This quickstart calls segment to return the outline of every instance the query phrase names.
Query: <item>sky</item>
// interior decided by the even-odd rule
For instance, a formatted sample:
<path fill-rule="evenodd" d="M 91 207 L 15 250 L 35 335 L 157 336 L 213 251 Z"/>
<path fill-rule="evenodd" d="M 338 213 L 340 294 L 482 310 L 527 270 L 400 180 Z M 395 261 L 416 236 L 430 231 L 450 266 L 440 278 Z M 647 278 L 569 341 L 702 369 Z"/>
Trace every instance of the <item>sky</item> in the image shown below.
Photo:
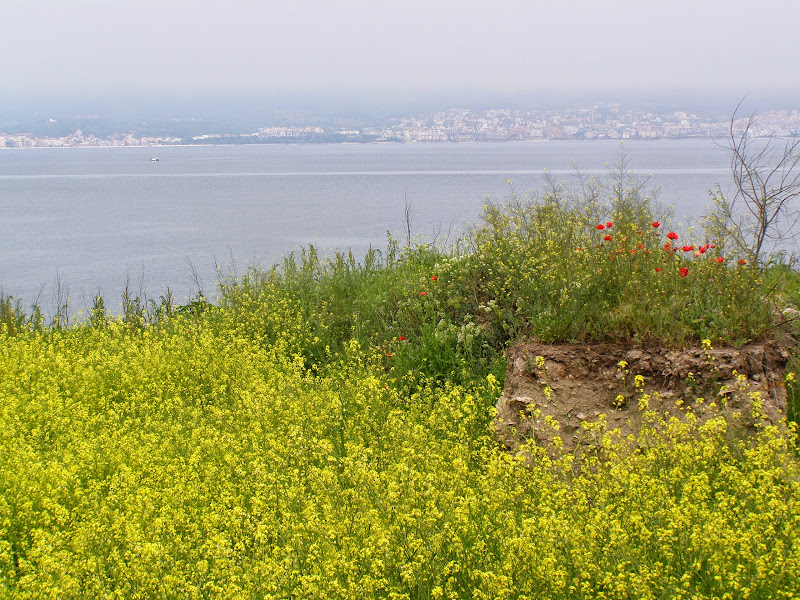
<path fill-rule="evenodd" d="M 5 24 L 0 39 L 0 85 L 10 103 L 15 98 L 52 107 L 71 99 L 180 97 L 189 99 L 207 96 L 311 98 L 318 103 L 376 98 L 399 103 L 403 97 L 470 94 L 499 100 L 534 95 L 627 91 L 651 94 L 721 94 L 734 103 L 746 94 L 776 94 L 800 100 L 800 71 L 797 36 L 800 8 L 799 0 L 524 0 L 256 0 L 0 0 L 0 19 Z"/>

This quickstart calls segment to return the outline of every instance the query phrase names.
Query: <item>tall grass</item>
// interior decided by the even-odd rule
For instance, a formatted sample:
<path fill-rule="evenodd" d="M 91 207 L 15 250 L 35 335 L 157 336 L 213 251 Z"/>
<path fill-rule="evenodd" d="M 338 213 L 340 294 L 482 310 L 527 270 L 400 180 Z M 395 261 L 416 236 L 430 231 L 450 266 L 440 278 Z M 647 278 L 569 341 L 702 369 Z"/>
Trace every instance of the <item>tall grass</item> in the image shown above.
<path fill-rule="evenodd" d="M 554 186 L 542 193 L 521 196 L 513 192 L 503 205 L 488 204 L 484 210 L 482 223 L 447 247 L 424 245 L 402 248 L 391 238 L 384 251 L 371 250 L 362 262 L 343 252 L 324 259 L 311 245 L 269 270 L 250 269 L 243 278 L 223 282 L 220 305 L 251 331 L 272 340 L 279 332 L 266 330 L 264 312 L 281 303 L 291 304 L 301 322 L 297 350 L 309 367 L 321 368 L 352 339 L 383 354 L 388 369 L 399 379 L 419 373 L 436 380 L 465 382 L 492 372 L 501 376 L 503 348 L 518 338 L 532 338 L 551 342 L 612 340 L 680 346 L 710 339 L 713 343 L 737 345 L 773 337 L 787 328 L 780 312 L 800 300 L 790 290 L 797 280 L 795 272 L 780 265 L 760 270 L 722 252 L 723 240 L 687 238 L 670 230 L 663 210 L 644 192 L 644 184 L 619 171 L 606 185 L 584 180 L 578 189 Z"/>

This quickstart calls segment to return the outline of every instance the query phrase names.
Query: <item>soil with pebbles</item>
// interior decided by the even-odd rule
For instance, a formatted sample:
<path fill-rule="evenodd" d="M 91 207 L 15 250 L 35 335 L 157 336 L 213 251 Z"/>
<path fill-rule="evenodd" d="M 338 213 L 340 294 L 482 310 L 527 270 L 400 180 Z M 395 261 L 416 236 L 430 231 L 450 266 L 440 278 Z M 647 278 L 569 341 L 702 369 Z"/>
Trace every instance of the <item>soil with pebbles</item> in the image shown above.
<path fill-rule="evenodd" d="M 790 354 L 775 341 L 735 348 L 716 348 L 708 350 L 701 347 L 678 349 L 633 347 L 615 343 L 583 344 L 556 344 L 522 343 L 510 348 L 504 392 L 498 402 L 496 423 L 498 438 L 509 448 L 514 448 L 522 441 L 534 437 L 539 444 L 549 443 L 554 435 L 559 435 L 566 451 L 573 451 L 583 438 L 582 421 L 597 421 L 601 414 L 605 415 L 608 429 L 619 429 L 623 437 L 638 431 L 641 420 L 639 401 L 642 392 L 650 394 L 650 408 L 683 418 L 689 409 L 702 421 L 720 413 L 707 407 L 721 396 L 726 398 L 725 412 L 741 414 L 734 420 L 743 434 L 753 430 L 757 420 L 778 423 L 785 420 L 787 405 L 784 370 Z M 751 412 L 753 392 L 759 392 L 763 405 L 764 419 L 753 419 Z M 635 381 L 637 374 L 644 378 L 643 390 L 637 391 Z M 558 429 L 548 426 L 545 420 L 548 416 L 558 422 Z"/>

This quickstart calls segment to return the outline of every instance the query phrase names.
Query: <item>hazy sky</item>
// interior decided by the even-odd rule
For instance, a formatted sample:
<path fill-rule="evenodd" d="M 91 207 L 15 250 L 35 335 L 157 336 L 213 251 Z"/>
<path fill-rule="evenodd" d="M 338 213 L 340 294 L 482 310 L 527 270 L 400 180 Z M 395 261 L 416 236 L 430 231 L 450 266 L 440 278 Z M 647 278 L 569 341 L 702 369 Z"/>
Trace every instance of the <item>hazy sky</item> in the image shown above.
<path fill-rule="evenodd" d="M 800 89 L 800 43 L 797 38 L 800 0 L 563 0 L 557 1 L 375 0 L 0 0 L 0 89 L 11 95 L 139 94 L 272 93 L 331 89 L 414 92 L 460 88 L 508 93 L 542 90 L 631 89 L 651 90 L 727 88 L 735 95 L 759 89 Z"/>

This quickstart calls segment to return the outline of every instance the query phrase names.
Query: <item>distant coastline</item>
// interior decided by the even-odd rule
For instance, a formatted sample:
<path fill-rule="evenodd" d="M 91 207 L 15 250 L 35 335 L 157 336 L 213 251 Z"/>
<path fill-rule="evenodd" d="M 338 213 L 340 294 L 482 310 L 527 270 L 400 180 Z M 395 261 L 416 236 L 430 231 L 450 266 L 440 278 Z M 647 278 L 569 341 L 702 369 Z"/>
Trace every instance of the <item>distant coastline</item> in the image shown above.
<path fill-rule="evenodd" d="M 554 142 L 595 143 L 605 143 L 614 141 L 622 143 L 632 141 L 650 143 L 677 141 L 705 141 L 719 139 L 723 136 L 697 136 L 650 138 L 628 138 L 624 139 L 602 138 L 581 139 L 577 138 L 553 138 L 528 140 L 510 139 L 446 141 L 387 141 L 383 140 L 375 141 L 272 141 L 240 143 L 236 142 L 198 143 L 155 144 L 147 145 L 114 145 L 110 144 L 80 145 L 68 145 L 50 146 L 46 145 L 16 146 L 0 146 L 0 151 L 29 150 L 102 149 L 188 148 L 238 146 L 265 146 L 336 145 L 429 145 L 433 146 L 450 145 L 513 143 L 522 144 L 546 144 Z M 791 139 L 796 136 L 790 135 L 777 135 L 773 136 L 753 136 L 753 139 L 774 139 L 778 140 Z"/>
<path fill-rule="evenodd" d="M 203 125 L 192 122 L 190 132 L 188 124 L 170 126 L 171 130 L 158 133 L 158 127 L 150 128 L 149 133 L 133 131 L 108 133 L 108 123 L 104 131 L 86 122 L 47 120 L 47 125 L 71 132 L 58 135 L 50 128 L 11 133 L 0 132 L 0 148 L 123 147 L 148 147 L 226 145 L 418 143 L 511 142 L 625 140 L 720 139 L 728 138 L 732 126 L 735 133 L 743 129 L 746 120 L 704 116 L 684 111 L 660 113 L 624 108 L 616 104 L 542 111 L 532 110 L 525 111 L 497 108 L 480 111 L 452 109 L 424 116 L 394 118 L 382 124 L 334 125 L 309 125 L 305 124 L 273 125 L 242 132 L 219 132 L 220 127 L 210 123 Z M 752 138 L 790 138 L 800 133 L 800 109 L 766 111 L 757 115 L 749 131 Z M 206 126 L 212 131 L 198 133 L 198 129 Z"/>

